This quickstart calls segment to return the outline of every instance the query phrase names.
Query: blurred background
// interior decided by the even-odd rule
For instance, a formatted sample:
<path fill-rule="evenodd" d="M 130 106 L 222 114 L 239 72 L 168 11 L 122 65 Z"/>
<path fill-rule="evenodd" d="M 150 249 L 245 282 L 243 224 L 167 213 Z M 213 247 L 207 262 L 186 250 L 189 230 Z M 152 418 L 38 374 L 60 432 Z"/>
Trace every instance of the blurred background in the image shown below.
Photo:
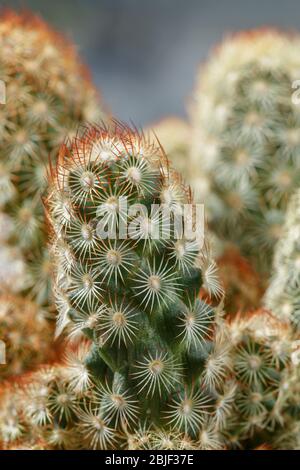
<path fill-rule="evenodd" d="M 137 126 L 145 126 L 171 114 L 184 117 L 187 102 L 192 93 L 195 76 L 199 64 L 205 60 L 211 48 L 230 32 L 250 28 L 268 25 L 291 30 L 300 28 L 300 0 L 253 0 L 249 1 L 233 0 L 53 0 L 0 0 L 0 6 L 33 10 L 74 41 L 77 45 L 83 59 L 92 71 L 94 81 L 101 90 L 105 100 L 116 117 L 125 120 L 132 120 Z"/>

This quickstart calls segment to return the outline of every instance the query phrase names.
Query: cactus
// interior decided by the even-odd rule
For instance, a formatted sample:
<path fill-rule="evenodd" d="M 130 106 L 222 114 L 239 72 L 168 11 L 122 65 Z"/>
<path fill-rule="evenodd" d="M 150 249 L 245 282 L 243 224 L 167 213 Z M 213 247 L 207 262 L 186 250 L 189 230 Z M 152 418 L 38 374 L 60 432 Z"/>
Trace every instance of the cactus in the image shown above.
<path fill-rule="evenodd" d="M 181 214 L 185 204 L 192 204 L 189 190 L 185 187 L 177 173 L 170 168 L 162 148 L 135 130 L 116 122 L 106 127 L 88 126 L 84 133 L 61 149 L 56 169 L 52 172 L 49 194 L 46 201 L 53 230 L 52 250 L 54 254 L 56 270 L 54 287 L 59 312 L 58 323 L 59 332 L 67 325 L 71 340 L 86 334 L 94 342 L 87 362 L 99 389 L 98 417 L 114 432 L 102 441 L 89 442 L 92 447 L 108 448 L 114 445 L 129 447 L 139 434 L 152 436 L 159 430 L 161 438 L 176 433 L 201 446 L 222 446 L 216 436 L 212 412 L 216 396 L 222 393 L 222 381 L 227 369 L 227 351 L 222 342 L 215 343 L 217 313 L 214 308 L 204 301 L 204 290 L 211 295 L 221 294 L 214 262 L 210 260 L 209 249 L 205 246 L 200 250 L 201 239 L 176 237 L 176 215 Z M 164 234 L 163 211 L 148 212 L 154 204 L 171 211 L 171 227 L 169 236 L 155 237 L 154 230 L 158 225 Z M 104 225 L 114 221 L 118 229 L 113 239 L 105 239 L 99 230 L 101 220 Z M 120 226 L 125 217 L 120 201 L 127 197 L 129 224 L 124 237 L 120 235 Z M 147 208 L 147 214 L 140 209 L 138 220 L 131 210 L 142 205 Z M 88 409 L 86 419 L 91 427 L 93 422 L 93 409 Z M 212 355 L 217 358 L 208 371 L 206 364 Z M 136 231 L 132 232 L 132 226 L 137 220 Z M 212 439 L 206 444 L 207 433 Z M 202 298 L 197 297 L 202 286 Z"/>
<path fill-rule="evenodd" d="M 273 312 L 278 317 L 287 322 L 291 323 L 296 333 L 300 331 L 300 190 L 298 189 L 291 199 L 288 208 L 285 221 L 282 239 L 277 244 L 274 257 L 273 274 L 270 285 L 265 295 L 265 306 Z"/>
<path fill-rule="evenodd" d="M 2 388 L 0 394 L 0 448 L 9 450 L 16 449 L 44 450 L 61 449 L 69 450 L 74 449 L 105 447 L 115 444 L 115 433 L 111 426 L 107 426 L 99 414 L 99 401 L 104 391 L 96 384 L 92 382 L 92 377 L 84 363 L 89 350 L 89 343 L 82 342 L 74 349 L 67 349 L 64 361 L 56 364 L 41 366 L 37 371 L 27 374 L 16 383 L 8 381 Z M 194 449 L 194 443 L 178 432 L 154 432 L 147 429 L 141 429 L 134 433 L 127 430 L 120 445 L 131 450 L 147 448 L 172 449 Z M 124 419 L 124 412 L 120 411 L 119 420 Z M 113 404 L 106 400 L 106 406 Z M 129 400 L 128 404 L 133 405 L 133 400 Z"/>
<path fill-rule="evenodd" d="M 71 134 L 81 121 L 98 119 L 102 114 L 98 107 L 98 99 L 85 70 L 78 62 L 78 58 L 73 48 L 39 19 L 28 15 L 18 15 L 12 12 L 5 12 L 0 19 L 0 48 L 1 78 L 5 84 L 6 104 L 0 104 L 1 123 L 0 130 L 1 141 L 0 150 L 0 214 L 1 236 L 0 259 L 0 290 L 5 293 L 9 290 L 22 295 L 28 295 L 40 305 L 47 306 L 49 302 L 50 288 L 49 284 L 51 267 L 46 247 L 47 237 L 41 197 L 45 187 L 48 160 L 55 157 L 59 145 L 66 135 Z"/>
<path fill-rule="evenodd" d="M 291 366 L 291 341 L 289 328 L 266 311 L 259 311 L 254 314 L 237 317 L 228 324 L 218 315 L 215 327 L 215 345 L 206 359 L 201 381 L 194 382 L 196 396 L 208 389 L 214 399 L 214 406 L 209 409 L 197 399 L 186 400 L 184 409 L 174 408 L 178 419 L 173 429 L 152 422 L 153 416 L 148 412 L 146 422 L 142 410 L 138 414 L 139 396 L 131 395 L 122 388 L 124 384 L 121 373 L 115 373 L 110 377 L 97 359 L 97 366 L 103 369 L 95 375 L 94 352 L 90 342 L 82 339 L 76 347 L 68 345 L 64 360 L 57 364 L 42 366 L 35 372 L 28 373 L 16 382 L 4 384 L 0 390 L 0 448 L 11 449 L 82 449 L 111 448 L 135 450 L 145 449 L 168 450 L 250 449 L 258 448 L 291 449 L 299 447 L 299 370 Z M 193 425 L 199 427 L 194 438 L 180 426 L 179 415 L 183 421 L 185 415 L 197 421 L 197 413 L 207 413 L 199 423 Z M 202 362 L 203 349 L 199 351 L 193 362 L 193 369 Z M 179 403 L 180 394 L 172 397 Z"/>
<path fill-rule="evenodd" d="M 216 51 L 206 66 L 201 69 L 200 79 L 195 94 L 195 100 L 191 113 L 193 132 L 190 164 L 196 172 L 193 184 L 200 200 L 205 200 L 211 228 L 221 237 L 233 241 L 263 274 L 270 272 L 274 246 L 282 233 L 282 224 L 288 200 L 298 184 L 300 175 L 300 134 L 299 130 L 300 108 L 292 98 L 293 92 L 292 84 L 299 76 L 300 61 L 298 52 L 300 43 L 299 36 L 292 37 L 272 30 L 255 30 L 234 36 L 225 41 Z"/>
<path fill-rule="evenodd" d="M 113 431 L 106 440 L 93 440 L 93 405 L 84 416 L 91 429 L 87 446 L 94 448 L 122 447 L 131 449 L 152 448 L 177 448 L 216 449 L 228 447 L 253 448 L 270 443 L 275 446 L 289 403 L 287 394 L 283 396 L 284 380 L 288 381 L 291 368 L 291 340 L 289 327 L 265 311 L 226 322 L 220 309 L 207 304 L 198 292 L 202 284 L 215 295 L 219 288 L 208 267 L 207 250 L 194 252 L 192 259 L 183 249 L 174 254 L 174 231 L 169 241 L 153 239 L 147 232 L 133 240 L 129 238 L 104 239 L 97 227 L 102 216 L 106 222 L 114 220 L 120 223 L 125 218 L 117 199 L 126 196 L 133 203 L 146 203 L 149 208 L 153 202 L 164 202 L 177 211 L 184 201 L 191 201 L 177 174 L 169 168 L 164 152 L 144 136 L 125 126 L 116 123 L 108 128 L 88 127 L 84 134 L 61 148 L 57 168 L 53 170 L 47 204 L 53 230 L 52 249 L 56 264 L 55 289 L 59 313 L 59 332 L 67 325 L 70 338 L 74 339 L 86 334 L 92 343 L 85 362 L 89 375 L 76 373 L 75 388 L 95 387 L 98 398 L 97 415 L 104 427 Z M 138 228 L 152 226 L 144 214 L 139 220 Z"/>
<path fill-rule="evenodd" d="M 259 446 L 269 445 L 274 449 L 293 449 L 299 427 L 299 390 L 295 396 L 295 366 L 294 362 L 295 348 L 292 331 L 286 323 L 281 321 L 267 311 L 261 310 L 253 313 L 238 315 L 228 323 L 228 332 L 231 345 L 231 352 L 230 356 L 233 370 L 232 385 L 235 389 L 234 408 L 224 425 L 222 432 L 228 448 L 254 449 Z"/>

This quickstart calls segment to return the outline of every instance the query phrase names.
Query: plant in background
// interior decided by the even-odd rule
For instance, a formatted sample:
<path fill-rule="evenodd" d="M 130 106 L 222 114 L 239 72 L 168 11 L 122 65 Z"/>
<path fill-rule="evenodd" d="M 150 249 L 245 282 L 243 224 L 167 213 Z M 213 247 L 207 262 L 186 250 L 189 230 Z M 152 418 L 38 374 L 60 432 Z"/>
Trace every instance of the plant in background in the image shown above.
<path fill-rule="evenodd" d="M 143 135 L 118 123 L 112 123 L 108 128 L 88 126 L 83 134 L 61 148 L 58 164 L 52 175 L 47 205 L 53 229 L 52 249 L 55 257 L 55 291 L 59 313 L 58 324 L 59 331 L 68 325 L 69 336 L 73 339 L 85 333 L 93 342 L 87 363 L 97 387 L 98 405 L 85 405 L 82 412 L 86 425 L 86 437 L 91 448 L 108 448 L 113 447 L 138 448 L 152 446 L 160 448 L 170 442 L 177 448 L 186 448 L 187 444 L 203 448 L 218 448 L 223 446 L 218 436 L 215 409 L 216 400 L 223 395 L 223 380 L 229 367 L 227 347 L 221 333 L 218 343 L 215 338 L 219 328 L 219 315 L 214 308 L 198 297 L 201 286 L 214 295 L 221 295 L 214 262 L 210 260 L 208 248 L 201 249 L 199 238 L 176 237 L 176 216 L 181 215 L 185 204 L 193 205 L 189 190 L 183 184 L 177 173 L 170 169 L 163 150 Z M 170 210 L 170 231 L 167 236 L 155 237 L 155 228 L 165 227 L 163 211 L 149 212 L 153 205 Z M 124 237 L 120 235 L 120 228 L 124 220 L 124 213 L 120 204 L 121 198 L 128 198 L 128 226 Z M 116 236 L 107 239 L 99 232 L 99 221 L 102 229 L 113 222 L 117 228 Z M 149 209 L 146 214 L 141 207 Z"/>
<path fill-rule="evenodd" d="M 73 48 L 39 19 L 28 15 L 18 15 L 10 11 L 0 17 L 0 50 L 1 80 L 5 83 L 6 99 L 5 104 L 0 104 L 0 216 L 1 236 L 0 259 L 0 290 L 6 293 L 8 290 L 28 295 L 40 305 L 48 306 L 50 291 L 49 283 L 51 267 L 46 246 L 47 237 L 41 196 L 45 188 L 48 158 L 52 159 L 56 155 L 58 147 L 65 137 L 73 133 L 78 124 L 83 121 L 92 121 L 102 116 L 99 110 L 96 93 Z"/>
<path fill-rule="evenodd" d="M 224 424 L 223 433 L 228 448 L 253 449 L 263 445 L 267 445 L 274 449 L 294 449 L 295 443 L 299 438 L 299 389 L 295 376 L 297 372 L 295 365 L 295 353 L 300 354 L 295 349 L 295 344 L 292 331 L 286 323 L 281 321 L 267 311 L 261 310 L 254 313 L 239 315 L 228 323 L 229 340 L 231 345 L 231 359 L 233 374 L 232 379 L 235 390 L 234 407 Z"/>
<path fill-rule="evenodd" d="M 193 185 L 199 200 L 205 200 L 211 228 L 222 238 L 233 241 L 241 249 L 242 253 L 251 259 L 262 273 L 269 273 L 275 244 L 282 234 L 282 225 L 287 204 L 300 179 L 300 107 L 292 99 L 294 79 L 299 78 L 300 62 L 298 53 L 300 42 L 299 38 L 282 34 L 271 30 L 258 30 L 239 34 L 225 41 L 215 52 L 206 66 L 201 69 L 201 75 L 195 95 L 195 102 L 191 112 L 193 132 L 190 164 L 195 175 Z"/>
<path fill-rule="evenodd" d="M 54 159 L 58 147 L 65 137 L 72 134 L 80 122 L 101 118 L 96 91 L 91 84 L 85 69 L 79 62 L 75 49 L 39 19 L 30 15 L 19 15 L 8 11 L 0 17 L 0 77 L 5 85 L 5 101 L 0 106 L 0 292 L 1 321 L 0 326 L 0 340 L 7 343 L 8 353 L 7 364 L 0 366 L 0 377 L 21 372 L 36 365 L 40 360 L 51 359 L 49 344 L 53 334 L 53 322 L 48 322 L 52 309 L 50 282 L 52 268 L 47 247 L 47 231 L 41 194 L 45 191 L 48 162 Z M 21 297 L 28 297 L 22 307 Z"/>
<path fill-rule="evenodd" d="M 209 242 L 213 256 L 216 260 L 218 266 L 220 279 L 226 293 L 224 307 L 227 313 L 234 314 L 237 312 L 246 311 L 258 308 L 264 291 L 261 280 L 255 271 L 232 244 L 226 243 L 213 232 L 206 230 L 206 238 Z M 168 117 L 151 127 L 151 128 L 166 152 L 170 161 L 174 167 L 183 177 L 187 184 L 195 182 L 195 177 L 199 172 L 198 168 L 195 170 L 189 158 L 191 143 L 192 131 L 188 123 L 175 117 Z M 146 132 L 150 132 L 146 128 Z"/>
<path fill-rule="evenodd" d="M 300 190 L 297 190 L 291 199 L 288 208 L 282 236 L 276 247 L 275 251 L 273 269 L 273 276 L 269 287 L 265 295 L 265 306 L 269 309 L 278 317 L 287 322 L 291 323 L 296 333 L 299 333 L 300 327 Z"/>

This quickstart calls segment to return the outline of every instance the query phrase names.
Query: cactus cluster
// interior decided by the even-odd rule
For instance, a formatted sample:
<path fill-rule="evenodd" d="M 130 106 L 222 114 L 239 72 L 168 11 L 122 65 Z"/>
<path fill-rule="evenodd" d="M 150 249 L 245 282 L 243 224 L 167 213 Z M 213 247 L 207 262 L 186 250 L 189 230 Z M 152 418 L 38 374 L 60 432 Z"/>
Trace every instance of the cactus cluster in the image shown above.
<path fill-rule="evenodd" d="M 185 384 L 185 394 L 193 387 L 195 393 L 185 396 L 184 406 L 178 406 L 182 397 L 179 390 L 168 394 L 173 400 L 173 406 L 167 411 L 176 422 L 176 426 L 167 426 L 163 419 L 151 414 L 158 398 L 149 388 L 151 408 L 142 410 L 138 390 L 124 388 L 124 371 L 112 372 L 96 356 L 91 340 L 81 340 L 77 346 L 68 346 L 64 361 L 56 364 L 40 367 L 38 371 L 26 375 L 17 382 L 7 383 L 2 389 L 0 397 L 0 449 L 121 449 L 138 450 L 143 449 L 176 450 L 245 449 L 270 447 L 274 449 L 297 448 L 299 444 L 299 370 L 291 367 L 291 353 L 290 329 L 267 312 L 262 311 L 251 315 L 237 318 L 228 324 L 217 311 L 214 344 L 208 355 L 204 350 L 198 351 L 198 357 L 193 358 L 194 368 L 205 360 L 200 380 L 195 379 Z M 203 401 L 205 391 L 209 391 L 209 402 Z M 166 393 L 158 397 L 160 402 Z"/>
<path fill-rule="evenodd" d="M 37 371 L 26 375 L 20 383 L 7 383 L 0 396 L 0 448 L 5 449 L 56 450 L 111 448 L 118 442 L 118 448 L 136 450 L 148 448 L 155 449 L 172 449 L 193 450 L 197 446 L 181 432 L 173 431 L 151 430 L 143 426 L 133 432 L 127 422 L 129 413 L 133 418 L 137 410 L 135 400 L 131 397 L 127 396 L 116 417 L 124 426 L 122 436 L 117 435 L 113 427 L 104 421 L 100 413 L 100 403 L 104 397 L 104 408 L 113 415 L 122 397 L 114 388 L 116 402 L 111 400 L 111 390 L 103 388 L 100 383 L 93 382 L 92 377 L 85 364 L 89 349 L 89 344 L 82 342 L 74 349 L 67 350 L 65 360 L 61 363 L 42 367 Z"/>
<path fill-rule="evenodd" d="M 242 34 L 224 43 L 204 70 L 192 114 L 192 129 L 181 120 L 164 120 L 153 129 L 156 138 L 115 120 L 100 124 L 88 123 L 102 116 L 94 91 L 72 48 L 38 19 L 6 13 L 0 21 L 0 68 L 6 88 L 6 104 L 0 110 L 0 339 L 6 343 L 6 365 L 0 365 L 0 449 L 126 449 L 131 450 L 300 449 L 300 342 L 300 262 L 300 192 L 290 195 L 299 184 L 300 108 L 291 101 L 292 83 L 300 69 L 298 54 L 299 39 L 268 30 Z M 219 275 L 204 228 L 205 220 L 183 178 L 193 182 L 198 201 L 204 202 L 220 257 L 220 267 L 229 301 L 225 302 Z M 258 308 L 266 277 L 257 278 L 252 266 L 245 263 L 231 241 L 254 261 L 262 273 L 270 271 L 273 247 L 282 233 L 284 238 L 277 242 L 271 283 L 265 297 L 265 308 L 242 314 L 249 304 Z M 56 307 L 56 337 L 64 333 L 64 345 L 53 343 L 50 319 Z M 163 146 L 180 174 L 171 167 Z M 56 305 L 51 305 L 51 283 Z"/>
<path fill-rule="evenodd" d="M 300 174 L 300 108 L 292 98 L 294 91 L 292 87 L 294 81 L 299 78 L 300 62 L 298 53 L 300 42 L 299 36 L 290 36 L 271 30 L 255 30 L 233 36 L 219 46 L 205 67 L 201 68 L 199 80 L 195 93 L 193 106 L 191 110 L 192 134 L 191 164 L 195 173 L 193 185 L 198 194 L 198 198 L 206 202 L 211 227 L 221 237 L 232 241 L 253 261 L 261 273 L 270 273 L 274 245 L 282 234 L 282 225 L 288 200 L 299 184 Z"/>
<path fill-rule="evenodd" d="M 170 168 L 162 148 L 135 130 L 115 122 L 106 127 L 88 126 L 61 147 L 56 167 L 52 168 L 46 205 L 52 228 L 52 254 L 55 260 L 54 287 L 58 310 L 58 332 L 66 329 L 69 339 L 78 346 L 69 345 L 65 362 L 50 366 L 44 366 L 17 383 L 8 384 L 4 389 L 0 407 L 0 417 L 2 421 L 1 444 L 3 448 L 62 449 L 172 449 L 176 450 L 225 449 L 251 449 L 265 447 L 282 448 L 280 437 L 284 431 L 285 448 L 294 448 L 297 439 L 298 395 L 291 392 L 297 388 L 292 357 L 294 353 L 289 325 L 264 310 L 227 321 L 220 305 L 216 307 L 205 301 L 204 292 L 221 295 L 214 262 L 210 260 L 209 251 L 198 239 L 176 238 L 175 215 L 181 213 L 185 203 L 192 204 L 190 193 L 174 170 Z M 170 209 L 171 229 L 167 238 L 155 238 L 153 230 L 160 220 L 160 212 L 143 213 L 141 204 L 148 209 L 154 204 Z M 126 216 L 119 199 L 126 196 L 131 207 L 140 208 L 134 239 L 129 236 L 135 213 L 128 210 L 129 222 L 125 236 L 121 236 L 120 227 Z M 110 225 L 118 230 L 108 238 L 103 235 Z"/>

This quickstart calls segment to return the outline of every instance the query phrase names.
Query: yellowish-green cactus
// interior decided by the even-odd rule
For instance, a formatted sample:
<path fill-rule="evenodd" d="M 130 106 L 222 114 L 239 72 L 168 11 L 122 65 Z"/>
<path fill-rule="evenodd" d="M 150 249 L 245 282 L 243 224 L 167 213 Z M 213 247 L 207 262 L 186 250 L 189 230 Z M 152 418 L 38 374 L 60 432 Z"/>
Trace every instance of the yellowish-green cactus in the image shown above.
<path fill-rule="evenodd" d="M 198 442 L 208 428 L 215 438 L 206 446 L 219 447 L 223 444 L 218 440 L 212 413 L 216 396 L 221 393 L 223 377 L 227 369 L 226 348 L 214 342 L 216 311 L 198 296 L 201 286 L 209 293 L 220 294 L 215 265 L 210 259 L 201 237 L 188 237 L 187 232 L 177 233 L 176 218 L 184 216 L 185 207 L 195 210 L 188 188 L 184 186 L 178 174 L 170 168 L 166 156 L 158 144 L 132 129 L 114 122 L 109 128 L 88 127 L 84 134 L 62 148 L 56 169 L 53 173 L 47 202 L 53 229 L 53 247 L 56 269 L 56 281 L 55 290 L 59 312 L 59 329 L 68 324 L 71 339 L 85 333 L 92 339 L 93 345 L 88 363 L 100 388 L 98 415 L 114 433 L 97 442 L 98 447 L 112 446 L 111 436 L 118 445 L 128 436 L 147 432 L 152 443 L 152 433 L 159 429 L 161 439 L 169 433 L 184 435 L 188 441 Z M 207 372 L 206 364 L 211 355 L 218 356 L 218 366 Z M 110 226 L 117 228 L 108 239 L 98 228 Z M 119 231 L 128 214 L 128 222 L 125 232 Z M 93 417 L 91 409 L 86 418 L 91 425 Z M 128 212 L 122 210 L 124 198 L 128 205 Z M 185 230 L 189 219 L 184 219 Z M 164 210 L 168 210 L 168 222 Z"/>

